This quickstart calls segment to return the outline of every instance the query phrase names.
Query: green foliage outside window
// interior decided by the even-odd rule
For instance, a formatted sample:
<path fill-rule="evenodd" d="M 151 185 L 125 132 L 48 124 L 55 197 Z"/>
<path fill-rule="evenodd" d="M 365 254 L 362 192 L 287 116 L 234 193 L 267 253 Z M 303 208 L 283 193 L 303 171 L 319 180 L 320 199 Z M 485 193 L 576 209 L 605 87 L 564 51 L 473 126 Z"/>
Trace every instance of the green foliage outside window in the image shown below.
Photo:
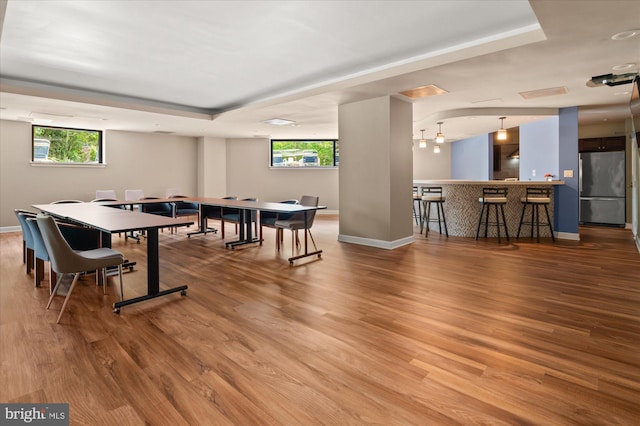
<path fill-rule="evenodd" d="M 32 160 L 36 162 L 59 163 L 79 163 L 83 164 L 102 163 L 102 132 L 94 130 L 72 129 L 51 127 L 33 126 L 33 148 Z"/>
<path fill-rule="evenodd" d="M 338 159 L 337 155 L 338 149 L 338 140 L 271 140 L 271 167 L 334 167 L 338 165 Z"/>

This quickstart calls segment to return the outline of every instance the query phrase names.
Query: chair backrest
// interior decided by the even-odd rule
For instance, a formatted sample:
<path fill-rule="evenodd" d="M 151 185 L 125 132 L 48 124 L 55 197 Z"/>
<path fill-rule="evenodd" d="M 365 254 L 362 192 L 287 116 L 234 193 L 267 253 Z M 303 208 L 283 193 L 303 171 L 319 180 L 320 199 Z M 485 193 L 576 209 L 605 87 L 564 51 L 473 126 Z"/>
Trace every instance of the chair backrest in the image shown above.
<path fill-rule="evenodd" d="M 164 214 L 171 216 L 173 215 L 173 205 L 169 202 L 158 202 L 156 203 L 141 203 L 141 211 L 146 213 L 159 214 L 159 213 Z M 146 197 L 141 200 L 148 200 L 159 199 L 158 197 Z"/>
<path fill-rule="evenodd" d="M 505 198 L 505 200 L 507 196 L 508 188 L 504 187 L 484 187 L 483 190 L 483 194 L 482 198 L 483 202 L 486 200 L 493 200 Z"/>
<path fill-rule="evenodd" d="M 84 203 L 84 201 L 78 200 L 68 199 L 65 199 L 61 200 L 54 201 L 50 204 L 60 204 L 77 203 Z"/>
<path fill-rule="evenodd" d="M 526 191 L 525 200 L 533 199 L 550 199 L 551 195 L 551 188 L 533 187 L 527 187 Z"/>
<path fill-rule="evenodd" d="M 116 190 L 96 190 L 95 198 L 98 199 L 104 199 L 117 200 Z"/>
<path fill-rule="evenodd" d="M 35 214 L 31 214 L 21 210 L 15 210 L 18 219 L 22 230 L 23 235 L 23 239 L 27 248 L 34 249 L 34 239 L 30 228 L 27 223 L 27 218 L 36 216 Z"/>
<path fill-rule="evenodd" d="M 36 219 L 53 270 L 59 273 L 69 273 L 78 272 L 82 269 L 77 269 L 76 265 L 78 256 L 75 252 L 69 245 L 61 233 L 53 217 L 39 214 Z"/>
<path fill-rule="evenodd" d="M 428 196 L 438 197 L 438 195 L 441 200 L 443 191 L 442 187 L 422 187 L 421 190 L 421 195 L 423 196 L 427 195 Z"/>
<path fill-rule="evenodd" d="M 136 201 L 141 199 L 144 198 L 144 191 L 140 189 L 134 189 L 132 190 L 125 190 L 125 200 L 128 201 Z"/>
<path fill-rule="evenodd" d="M 34 250 L 36 258 L 41 259 L 45 261 L 49 261 L 49 256 L 40 231 L 37 222 L 36 217 L 28 217 L 26 221 L 30 229 L 34 242 Z"/>
<path fill-rule="evenodd" d="M 188 198 L 188 197 L 184 195 L 175 194 L 167 197 L 168 198 L 172 199 L 176 199 L 176 200 L 172 202 L 174 203 L 176 210 L 198 210 L 199 206 L 198 203 L 190 201 L 180 201 L 180 199 L 184 198 Z"/>
<path fill-rule="evenodd" d="M 310 206 L 317 207 L 319 202 L 319 196 L 313 196 L 303 195 L 300 200 L 299 204 L 305 206 Z M 307 212 L 307 228 L 311 228 L 313 224 L 317 210 L 316 209 Z M 305 214 L 304 212 L 299 212 L 291 216 L 291 220 L 304 220 Z"/>

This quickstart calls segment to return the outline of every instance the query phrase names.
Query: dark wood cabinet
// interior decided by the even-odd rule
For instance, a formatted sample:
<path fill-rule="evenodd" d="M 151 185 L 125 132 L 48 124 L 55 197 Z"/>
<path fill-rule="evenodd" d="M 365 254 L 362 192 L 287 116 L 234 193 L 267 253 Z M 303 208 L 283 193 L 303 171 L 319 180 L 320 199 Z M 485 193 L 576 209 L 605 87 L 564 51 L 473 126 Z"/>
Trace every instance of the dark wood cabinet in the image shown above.
<path fill-rule="evenodd" d="M 619 136 L 617 137 L 589 138 L 583 139 L 579 139 L 579 152 L 592 152 L 615 151 L 625 151 L 626 139 L 624 136 Z"/>

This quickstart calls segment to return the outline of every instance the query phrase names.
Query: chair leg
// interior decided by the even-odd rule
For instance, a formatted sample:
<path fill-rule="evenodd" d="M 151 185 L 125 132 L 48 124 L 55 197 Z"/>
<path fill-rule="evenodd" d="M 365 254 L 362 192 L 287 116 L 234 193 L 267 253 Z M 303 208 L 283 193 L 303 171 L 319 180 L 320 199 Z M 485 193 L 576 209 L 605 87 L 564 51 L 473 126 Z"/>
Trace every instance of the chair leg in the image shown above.
<path fill-rule="evenodd" d="M 63 314 L 70 297 L 71 294 L 77 282 L 80 275 L 79 273 L 76 273 L 63 303 L 62 307 L 56 322 L 58 324 Z"/>
<path fill-rule="evenodd" d="M 26 273 L 29 274 L 33 268 L 34 267 L 34 263 L 35 253 L 33 249 L 27 248 L 26 270 Z"/>
<path fill-rule="evenodd" d="M 442 219 L 444 224 L 445 232 L 446 237 L 448 237 L 448 230 L 446 220 L 443 203 L 439 203 L 440 208 L 442 212 Z"/>
<path fill-rule="evenodd" d="M 34 281 L 35 287 L 39 287 L 40 286 L 40 282 L 44 279 L 44 261 L 41 259 L 36 258 L 35 261 L 35 266 Z"/>
<path fill-rule="evenodd" d="M 102 280 L 103 291 L 103 295 L 106 295 L 107 293 L 107 283 L 106 268 L 101 268 Z"/>
<path fill-rule="evenodd" d="M 523 203 L 522 211 L 520 220 L 517 233 L 517 237 L 516 237 L 518 240 L 521 232 L 521 229 L 523 222 L 527 204 L 525 203 Z"/>
<path fill-rule="evenodd" d="M 498 213 L 498 206 L 496 205 L 494 205 L 495 216 L 496 222 L 496 226 L 498 239 L 498 243 L 502 242 L 501 241 L 500 228 L 500 223 Z"/>
<path fill-rule="evenodd" d="M 485 206 L 484 202 L 482 205 L 481 211 L 478 222 L 476 235 L 475 239 L 478 240 L 482 222 L 482 217 L 484 212 Z"/>
<path fill-rule="evenodd" d="M 307 229 L 306 232 L 308 232 L 314 247 L 314 250 L 317 251 L 318 251 L 317 247 L 312 234 L 310 229 Z"/>
<path fill-rule="evenodd" d="M 544 206 L 547 219 L 547 221 L 548 221 L 551 234 L 552 241 L 555 242 L 555 238 L 554 236 L 552 224 L 548 210 L 548 206 L 545 204 Z"/>
<path fill-rule="evenodd" d="M 124 300 L 123 289 L 123 285 L 122 268 L 122 264 L 119 264 L 118 267 L 119 278 L 120 286 L 120 293 L 121 301 Z"/>
<path fill-rule="evenodd" d="M 56 284 L 51 292 L 50 297 L 46 306 L 46 309 L 50 309 L 49 308 L 56 293 L 61 283 L 64 276 L 64 274 L 59 274 L 57 278 L 57 280 Z"/>
<path fill-rule="evenodd" d="M 505 213 L 504 210 L 504 206 L 500 204 L 500 208 L 503 222 L 505 230 L 505 233 L 507 241 L 509 241 L 510 237 L 509 236 L 508 230 Z"/>

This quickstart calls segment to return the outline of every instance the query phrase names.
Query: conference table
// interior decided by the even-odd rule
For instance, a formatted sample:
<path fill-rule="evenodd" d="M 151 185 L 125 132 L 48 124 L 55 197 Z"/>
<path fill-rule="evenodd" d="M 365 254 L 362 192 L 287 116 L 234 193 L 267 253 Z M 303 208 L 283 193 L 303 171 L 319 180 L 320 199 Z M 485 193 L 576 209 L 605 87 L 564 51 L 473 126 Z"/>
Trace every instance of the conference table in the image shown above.
<path fill-rule="evenodd" d="M 311 256 L 316 256 L 321 257 L 322 250 L 317 250 L 309 251 L 308 246 L 308 216 L 310 212 L 326 208 L 326 206 L 306 206 L 298 204 L 293 204 L 270 202 L 239 200 L 234 200 L 221 198 L 201 197 L 189 197 L 179 199 L 179 201 L 186 201 L 198 203 L 200 211 L 200 222 L 198 231 L 190 233 L 189 236 L 196 234 L 205 234 L 211 231 L 207 227 L 207 218 L 203 211 L 203 206 L 226 208 L 231 208 L 238 209 L 239 213 L 239 236 L 238 240 L 225 243 L 226 247 L 233 249 L 238 246 L 255 243 L 260 243 L 263 241 L 252 234 L 252 216 L 253 212 L 265 211 L 284 214 L 303 213 L 304 229 L 304 253 L 287 258 L 291 265 L 295 260 Z"/>
<path fill-rule="evenodd" d="M 178 292 L 185 296 L 188 286 L 183 285 L 160 291 L 159 256 L 158 230 L 162 228 L 192 225 L 193 221 L 178 218 L 174 218 L 109 207 L 107 203 L 63 203 L 61 204 L 43 204 L 33 205 L 33 207 L 52 216 L 99 230 L 102 235 L 103 246 L 111 247 L 111 235 L 115 233 L 142 230 L 146 231 L 147 237 L 147 294 L 142 296 L 115 302 L 113 306 L 115 313 L 119 313 L 121 307 Z"/>

